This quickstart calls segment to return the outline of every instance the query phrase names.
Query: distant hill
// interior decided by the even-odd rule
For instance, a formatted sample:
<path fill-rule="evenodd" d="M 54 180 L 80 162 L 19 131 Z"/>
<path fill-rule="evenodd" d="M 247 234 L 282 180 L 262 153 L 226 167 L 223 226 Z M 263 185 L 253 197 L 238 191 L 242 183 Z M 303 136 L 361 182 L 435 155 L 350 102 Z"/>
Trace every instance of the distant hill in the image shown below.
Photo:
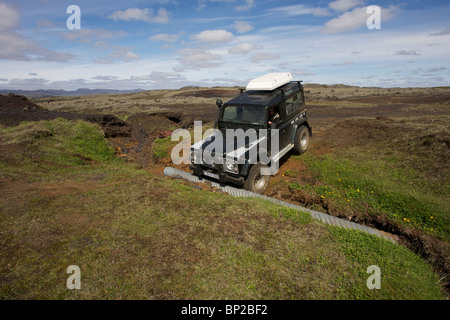
<path fill-rule="evenodd" d="M 115 94 L 134 93 L 138 92 L 145 91 L 141 89 L 129 90 L 119 90 L 97 89 L 93 89 L 81 88 L 74 91 L 58 90 L 18 90 L 4 89 L 0 90 L 0 95 L 6 95 L 10 93 L 13 93 L 17 95 L 22 95 L 28 98 L 56 97 L 61 96 L 81 96 L 88 95 L 111 94 Z"/>

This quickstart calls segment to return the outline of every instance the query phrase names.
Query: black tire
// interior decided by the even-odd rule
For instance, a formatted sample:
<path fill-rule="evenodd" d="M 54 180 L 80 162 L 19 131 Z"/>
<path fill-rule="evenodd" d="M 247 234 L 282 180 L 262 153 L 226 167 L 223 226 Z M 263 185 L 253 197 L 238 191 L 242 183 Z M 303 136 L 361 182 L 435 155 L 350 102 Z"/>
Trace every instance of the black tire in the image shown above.
<path fill-rule="evenodd" d="M 308 128 L 305 126 L 300 126 L 297 130 L 295 138 L 293 150 L 294 152 L 295 153 L 299 155 L 305 153 L 309 147 L 309 143 L 310 137 Z"/>
<path fill-rule="evenodd" d="M 254 192 L 254 193 L 263 194 L 265 190 L 266 190 L 269 184 L 270 179 L 270 175 L 261 175 L 261 168 L 268 168 L 268 166 L 260 163 L 257 163 L 251 167 L 249 174 L 243 185 L 244 189 Z"/>

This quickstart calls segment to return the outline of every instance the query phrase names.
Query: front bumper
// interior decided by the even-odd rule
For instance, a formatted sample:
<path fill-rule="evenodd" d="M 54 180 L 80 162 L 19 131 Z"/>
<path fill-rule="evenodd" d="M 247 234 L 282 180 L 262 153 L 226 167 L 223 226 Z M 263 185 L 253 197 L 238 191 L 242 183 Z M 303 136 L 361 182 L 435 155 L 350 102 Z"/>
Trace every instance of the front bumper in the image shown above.
<path fill-rule="evenodd" d="M 242 185 L 244 183 L 245 179 L 244 177 L 240 176 L 233 175 L 229 173 L 225 172 L 220 168 L 217 170 L 212 169 L 199 165 L 194 165 L 192 163 L 189 167 L 194 173 L 195 175 L 200 176 L 204 176 L 206 171 L 215 175 L 216 175 L 220 183 L 230 183 L 238 185 Z"/>

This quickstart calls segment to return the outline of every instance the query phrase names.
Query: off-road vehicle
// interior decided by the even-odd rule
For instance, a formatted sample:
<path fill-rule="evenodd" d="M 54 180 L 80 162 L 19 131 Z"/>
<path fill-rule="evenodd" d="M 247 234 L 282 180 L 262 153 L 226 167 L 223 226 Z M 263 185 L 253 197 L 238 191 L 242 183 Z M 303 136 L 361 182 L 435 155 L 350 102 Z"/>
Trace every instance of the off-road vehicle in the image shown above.
<path fill-rule="evenodd" d="M 257 193 L 263 193 L 268 186 L 270 175 L 262 174 L 261 168 L 269 168 L 270 163 L 263 163 L 259 159 L 250 158 L 251 151 L 259 148 L 270 160 L 278 165 L 280 159 L 291 150 L 297 154 L 302 154 L 308 149 L 309 139 L 312 134 L 312 130 L 307 120 L 304 92 L 301 81 L 292 81 L 291 73 L 271 73 L 250 81 L 246 89 L 240 89 L 241 93 L 224 104 L 219 98 L 216 103 L 218 107 L 218 113 L 215 125 L 216 133 L 191 146 L 191 163 L 190 168 L 197 176 L 205 176 L 218 180 L 222 183 L 230 183 L 243 186 L 243 188 Z M 250 141 L 248 136 L 243 135 L 233 137 L 232 141 L 226 138 L 227 129 L 243 129 L 239 132 L 246 132 L 250 129 L 257 133 L 256 140 Z M 211 157 L 205 157 L 209 146 L 217 137 L 219 133 L 223 138 L 222 146 L 207 154 Z M 278 129 L 278 152 L 271 154 L 271 148 L 274 129 Z M 263 138 L 260 132 L 268 132 Z M 265 146 L 261 148 L 264 138 Z"/>

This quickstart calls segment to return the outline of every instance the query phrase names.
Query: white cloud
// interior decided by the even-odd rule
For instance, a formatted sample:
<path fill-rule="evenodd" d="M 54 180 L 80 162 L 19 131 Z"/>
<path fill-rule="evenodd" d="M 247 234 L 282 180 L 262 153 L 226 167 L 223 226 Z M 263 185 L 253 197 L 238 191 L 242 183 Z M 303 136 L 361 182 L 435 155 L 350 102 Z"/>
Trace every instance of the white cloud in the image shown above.
<path fill-rule="evenodd" d="M 255 49 L 255 46 L 251 44 L 247 43 L 243 43 L 234 47 L 230 48 L 228 52 L 231 54 L 246 54 L 250 52 Z"/>
<path fill-rule="evenodd" d="M 179 37 L 179 35 L 175 34 L 159 34 L 152 36 L 148 39 L 152 41 L 157 41 L 168 42 L 172 43 L 177 41 Z"/>
<path fill-rule="evenodd" d="M 312 14 L 316 17 L 321 17 L 330 16 L 331 14 L 328 10 L 328 9 L 318 7 L 320 8 L 313 8 L 312 10 Z"/>
<path fill-rule="evenodd" d="M 188 69 L 199 70 L 205 68 L 215 68 L 220 66 L 222 61 L 222 56 L 208 52 L 203 46 L 198 48 L 192 48 L 181 50 L 179 51 L 180 55 L 178 59 L 182 66 L 181 68 L 177 68 L 176 70 L 181 70 Z"/>
<path fill-rule="evenodd" d="M 20 22 L 20 18 L 18 9 L 8 4 L 0 2 L 0 32 L 7 31 L 12 29 L 18 26 Z"/>
<path fill-rule="evenodd" d="M 245 4 L 243 5 L 237 6 L 235 9 L 238 11 L 247 11 L 254 7 L 254 0 L 245 0 Z"/>
<path fill-rule="evenodd" d="M 91 79 L 97 80 L 108 81 L 116 80 L 117 78 L 117 76 L 106 76 L 98 75 L 100 76 L 96 76 Z"/>
<path fill-rule="evenodd" d="M 76 40 L 82 43 L 90 43 L 95 40 L 98 39 L 102 39 L 111 38 L 113 35 L 113 33 L 104 29 L 96 29 L 82 28 L 82 29 L 67 31 L 63 33 L 61 33 L 61 36 L 65 39 L 69 41 L 74 41 Z M 117 33 L 116 32 L 115 36 L 119 36 L 121 34 Z"/>
<path fill-rule="evenodd" d="M 366 7 L 361 8 L 356 8 L 351 11 L 346 12 L 336 18 L 330 19 L 320 31 L 327 33 L 332 33 L 343 32 L 357 29 L 366 26 L 368 17 L 371 16 L 367 14 Z M 382 21 L 386 21 L 390 19 L 395 16 L 398 11 L 398 6 L 390 6 L 387 8 L 381 8 L 381 17 Z"/>
<path fill-rule="evenodd" d="M 135 20 L 149 22 L 150 20 L 151 14 L 150 9 L 146 8 L 144 9 L 134 8 L 130 8 L 123 11 L 119 10 L 114 12 L 108 17 L 116 21 L 119 20 L 126 20 L 124 21 Z"/>
<path fill-rule="evenodd" d="M 420 50 L 399 50 L 395 52 L 395 55 L 405 55 L 420 56 L 421 54 L 420 55 Z"/>
<path fill-rule="evenodd" d="M 178 73 L 174 72 L 170 72 L 152 71 L 150 74 L 142 76 L 132 76 L 129 81 L 142 81 L 151 83 L 160 86 L 160 85 L 173 87 L 175 83 L 179 83 L 186 80 L 185 77 Z"/>
<path fill-rule="evenodd" d="M 167 10 L 163 8 L 161 8 L 158 10 L 158 14 L 153 18 L 152 22 L 164 24 L 167 24 L 169 21 L 169 14 Z"/>
<path fill-rule="evenodd" d="M 353 65 L 354 63 L 354 61 L 346 61 L 342 62 L 333 64 L 333 66 L 344 66 Z"/>
<path fill-rule="evenodd" d="M 50 83 L 50 80 L 39 78 L 40 79 L 34 78 L 24 79 L 14 78 L 9 81 L 8 87 L 17 88 L 25 88 L 28 90 L 34 90 L 43 88 L 46 85 Z"/>
<path fill-rule="evenodd" d="M 297 76 L 306 76 L 304 77 L 311 76 L 315 76 L 318 74 L 311 72 L 310 72 L 307 70 L 293 69 L 292 72 L 294 74 Z"/>
<path fill-rule="evenodd" d="M 302 4 L 298 4 L 300 5 L 295 5 L 279 7 L 278 8 L 270 9 L 269 12 L 291 16 L 304 15 L 325 16 L 329 16 L 330 12 L 326 9 L 322 8 L 308 7 Z"/>
<path fill-rule="evenodd" d="M 245 21 L 235 21 L 234 23 L 234 27 L 237 32 L 243 34 L 241 33 L 246 33 L 254 29 L 254 27 L 249 23 Z"/>
<path fill-rule="evenodd" d="M 270 60 L 274 59 L 279 58 L 279 56 L 278 54 L 266 53 L 259 53 L 252 56 L 252 61 L 257 63 L 260 61 L 266 60 Z"/>
<path fill-rule="evenodd" d="M 97 41 L 97 42 L 93 44 L 93 47 L 104 49 L 105 49 L 109 48 L 109 44 L 104 41 Z"/>
<path fill-rule="evenodd" d="M 426 71 L 430 73 L 431 73 L 443 71 L 449 69 L 446 67 L 434 67 L 436 68 L 432 68 L 428 70 Z"/>
<path fill-rule="evenodd" d="M 160 23 L 165 24 L 169 22 L 169 14 L 167 10 L 163 8 L 160 8 L 156 16 L 153 15 L 154 11 L 153 9 L 149 9 L 147 8 L 143 9 L 135 8 L 130 8 L 123 11 L 122 10 L 116 11 L 109 16 L 109 18 L 115 21 L 121 20 L 126 21 L 134 20 L 137 21 L 142 21 L 150 23 Z"/>
<path fill-rule="evenodd" d="M 207 5 L 206 6 L 206 1 L 204 0 L 199 0 L 198 3 L 198 7 L 197 5 L 196 10 L 200 11 L 205 9 Z"/>
<path fill-rule="evenodd" d="M 352 30 L 359 28 L 365 25 L 367 20 L 368 16 L 366 12 L 366 8 L 357 8 L 353 10 L 345 13 L 336 18 L 334 18 L 328 21 L 323 28 L 322 31 L 327 33 L 340 32 Z"/>
<path fill-rule="evenodd" d="M 330 8 L 336 11 L 340 11 L 341 12 L 346 11 L 359 5 L 365 4 L 364 3 L 364 2 L 360 0 L 338 0 L 331 2 L 329 5 Z"/>
<path fill-rule="evenodd" d="M 442 31 L 437 33 L 432 33 L 428 35 L 430 36 L 441 36 L 450 35 L 450 27 L 448 28 L 447 28 L 443 30 Z"/>
<path fill-rule="evenodd" d="M 20 13 L 17 7 L 1 2 L 0 3 L 0 59 L 27 61 L 33 60 L 38 61 L 44 61 L 65 62 L 73 58 L 73 55 L 64 53 L 55 52 L 40 46 L 38 43 L 15 32 L 15 30 L 20 24 Z"/>
<path fill-rule="evenodd" d="M 103 89 L 121 89 L 126 90 L 139 88 L 143 89 L 178 88 L 188 85 L 199 85 L 199 83 L 195 83 L 187 80 L 183 75 L 175 72 L 169 72 L 153 71 L 149 74 L 135 75 L 129 75 L 122 77 L 111 75 L 98 75 L 85 78 L 80 78 L 64 80 L 56 80 L 54 81 L 42 78 L 38 79 L 34 78 L 28 79 L 14 78 L 9 81 L 6 79 L 0 79 L 0 82 L 10 82 L 3 86 L 11 89 L 24 88 L 31 90 L 42 89 L 54 89 L 75 90 L 80 88 Z"/>
<path fill-rule="evenodd" d="M 140 55 L 133 52 L 131 47 L 114 46 L 112 51 L 109 55 L 105 57 L 101 57 L 95 60 L 94 59 L 94 63 L 99 64 L 111 64 L 115 60 L 128 62 L 135 61 L 140 59 Z"/>
<path fill-rule="evenodd" d="M 225 30 L 206 30 L 196 35 L 191 37 L 191 39 L 201 41 L 205 43 L 226 43 L 230 42 L 234 39 L 234 35 L 230 32 Z"/>
<path fill-rule="evenodd" d="M 115 46 L 113 51 L 109 56 L 110 58 L 117 59 L 125 60 L 127 62 L 135 60 L 137 60 L 141 57 L 137 54 L 131 51 L 133 49 L 130 47 Z"/>
<path fill-rule="evenodd" d="M 218 3 L 233 3 L 237 2 L 242 4 L 240 5 L 235 6 L 235 10 L 238 11 L 247 11 L 251 9 L 255 6 L 254 0 L 198 0 L 198 4 L 196 8 L 196 10 L 200 11 L 205 9 L 207 7 L 207 3 L 209 2 Z"/>
<path fill-rule="evenodd" d="M 39 61 L 43 61 L 66 62 L 70 60 L 74 57 L 72 54 L 56 52 L 39 46 L 37 43 L 14 32 L 10 31 L 11 32 L 0 33 L 0 59 L 27 61 L 34 60 Z"/>
<path fill-rule="evenodd" d="M 106 58 L 97 58 L 99 59 L 95 59 L 93 62 L 96 64 L 110 64 L 114 63 L 110 60 Z"/>

